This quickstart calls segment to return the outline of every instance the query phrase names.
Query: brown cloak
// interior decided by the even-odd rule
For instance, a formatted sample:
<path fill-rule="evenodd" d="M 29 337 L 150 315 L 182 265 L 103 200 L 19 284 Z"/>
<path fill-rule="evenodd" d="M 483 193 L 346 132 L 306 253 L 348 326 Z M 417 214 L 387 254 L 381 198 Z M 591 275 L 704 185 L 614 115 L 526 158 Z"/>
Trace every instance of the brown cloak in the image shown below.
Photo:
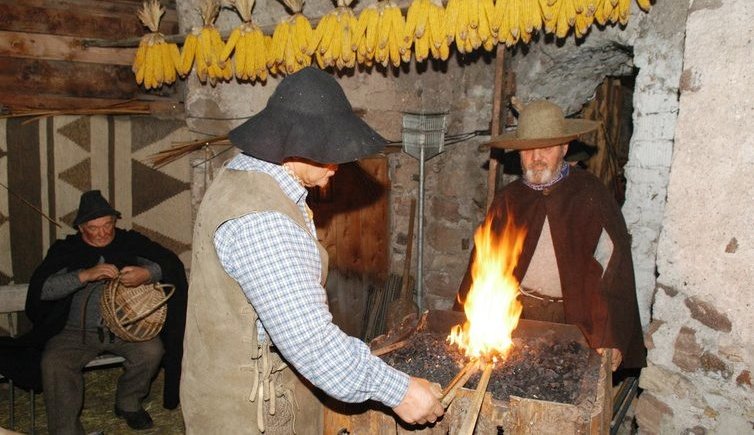
<path fill-rule="evenodd" d="M 578 168 L 571 168 L 569 175 L 553 186 L 542 191 L 531 189 L 520 180 L 511 183 L 498 192 L 488 211 L 488 216 L 493 215 L 493 229 L 502 232 L 507 219 L 513 219 L 516 224 L 526 226 L 527 232 L 521 256 L 514 273 L 520 283 L 532 259 L 546 216 L 550 225 L 563 294 L 566 323 L 578 325 L 593 348 L 617 348 L 623 353 L 623 368 L 645 367 L 646 350 L 644 346 L 635 288 L 630 238 L 621 211 L 609 191 L 591 174 Z M 593 256 L 603 228 L 614 244 L 612 255 L 605 270 Z M 471 260 L 459 290 L 459 300 L 464 300 L 471 283 Z M 461 309 L 457 300 L 455 309 Z"/>

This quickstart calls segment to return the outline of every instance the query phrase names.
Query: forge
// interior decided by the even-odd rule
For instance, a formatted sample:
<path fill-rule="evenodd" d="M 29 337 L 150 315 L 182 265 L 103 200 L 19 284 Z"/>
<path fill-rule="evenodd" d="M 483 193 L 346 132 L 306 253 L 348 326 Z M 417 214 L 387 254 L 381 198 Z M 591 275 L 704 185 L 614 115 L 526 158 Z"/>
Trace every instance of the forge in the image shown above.
<path fill-rule="evenodd" d="M 474 407 L 475 391 L 481 375 L 480 370 L 471 376 L 463 387 L 457 389 L 443 419 L 431 426 L 413 427 L 402 425 L 389 409 L 347 405 L 329 406 L 325 413 L 325 433 L 378 434 L 458 434 L 468 414 L 478 409 L 475 434 L 597 434 L 609 432 L 611 402 L 609 361 L 590 349 L 580 330 L 576 326 L 521 319 L 512 336 L 513 346 L 505 361 L 498 361 L 492 371 L 479 408 Z M 454 345 L 447 344 L 446 339 L 451 328 L 464 320 L 463 313 L 437 310 L 425 313 L 415 327 L 402 327 L 372 341 L 372 349 L 391 365 L 414 376 L 426 378 L 446 387 L 470 360 Z"/>

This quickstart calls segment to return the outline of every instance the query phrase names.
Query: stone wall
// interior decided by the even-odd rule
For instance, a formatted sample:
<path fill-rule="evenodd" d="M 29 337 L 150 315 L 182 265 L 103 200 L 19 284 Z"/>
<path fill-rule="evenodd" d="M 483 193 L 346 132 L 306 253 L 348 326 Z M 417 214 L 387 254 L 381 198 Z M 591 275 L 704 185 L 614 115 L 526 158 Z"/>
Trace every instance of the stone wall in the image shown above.
<path fill-rule="evenodd" d="M 754 140 L 754 125 L 749 121 L 754 111 L 753 65 L 750 60 L 754 37 L 754 10 L 748 0 L 693 1 L 688 13 L 679 113 L 667 193 L 667 201 L 657 253 L 657 289 L 654 299 L 651 324 L 648 329 L 649 365 L 642 373 L 640 385 L 643 389 L 636 416 L 645 433 L 741 434 L 754 432 L 754 395 L 752 389 L 751 371 L 754 364 L 754 345 L 752 303 L 754 299 L 754 237 L 751 231 L 750 215 L 754 205 Z"/>

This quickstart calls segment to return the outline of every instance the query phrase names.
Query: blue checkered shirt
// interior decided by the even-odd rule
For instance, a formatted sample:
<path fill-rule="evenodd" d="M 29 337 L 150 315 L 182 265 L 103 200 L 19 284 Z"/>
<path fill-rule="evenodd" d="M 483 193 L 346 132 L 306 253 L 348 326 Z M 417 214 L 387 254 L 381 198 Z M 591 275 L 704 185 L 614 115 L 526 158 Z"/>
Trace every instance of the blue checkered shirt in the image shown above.
<path fill-rule="evenodd" d="M 327 303 L 326 291 L 321 285 L 321 262 L 318 249 L 313 238 L 288 217 L 278 212 L 261 212 L 246 215 L 226 222 L 218 228 L 213 241 L 221 263 L 229 275 L 239 283 L 260 318 L 257 324 L 261 342 L 269 337 L 284 358 L 305 378 L 334 398 L 347 402 L 360 402 L 370 399 L 378 401 L 390 407 L 398 405 L 405 395 L 408 387 L 408 376 L 373 356 L 365 343 L 346 334 L 333 324 Z M 240 153 L 228 164 L 228 168 L 239 170 L 260 171 L 273 177 L 288 197 L 298 205 L 312 234 L 316 234 L 314 225 L 307 213 L 306 198 L 307 191 L 279 166 Z"/>

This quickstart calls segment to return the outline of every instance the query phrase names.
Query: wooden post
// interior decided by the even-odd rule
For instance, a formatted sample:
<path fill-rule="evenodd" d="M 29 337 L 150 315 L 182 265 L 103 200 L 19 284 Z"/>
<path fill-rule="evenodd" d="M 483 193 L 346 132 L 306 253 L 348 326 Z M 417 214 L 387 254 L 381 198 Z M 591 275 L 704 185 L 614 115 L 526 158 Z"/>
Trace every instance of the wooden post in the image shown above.
<path fill-rule="evenodd" d="M 493 94 L 493 102 L 491 124 L 491 136 L 494 137 L 501 134 L 503 129 L 503 124 L 501 121 L 501 117 L 504 112 L 505 99 L 503 97 L 503 92 L 505 81 L 505 69 L 504 65 L 506 48 L 505 44 L 498 44 L 496 54 L 494 87 Z M 487 192 L 487 200 L 486 207 L 489 208 L 496 191 L 497 178 L 499 166 L 498 161 L 491 157 L 489 161 Z"/>

